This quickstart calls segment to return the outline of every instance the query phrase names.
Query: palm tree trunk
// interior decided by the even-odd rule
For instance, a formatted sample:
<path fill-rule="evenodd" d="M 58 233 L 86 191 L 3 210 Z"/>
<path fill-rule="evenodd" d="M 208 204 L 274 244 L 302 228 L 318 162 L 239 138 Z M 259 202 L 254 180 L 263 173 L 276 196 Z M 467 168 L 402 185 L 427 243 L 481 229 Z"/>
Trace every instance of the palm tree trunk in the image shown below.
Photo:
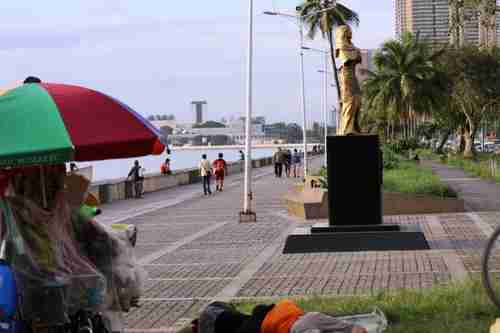
<path fill-rule="evenodd" d="M 339 107 L 339 112 L 341 111 L 342 105 L 342 100 L 341 91 L 337 69 L 335 55 L 335 50 L 333 36 L 333 32 L 331 29 L 326 33 L 328 34 L 328 38 L 330 49 L 330 54 L 332 62 L 332 68 L 334 75 L 335 83 L 337 92 Z"/>

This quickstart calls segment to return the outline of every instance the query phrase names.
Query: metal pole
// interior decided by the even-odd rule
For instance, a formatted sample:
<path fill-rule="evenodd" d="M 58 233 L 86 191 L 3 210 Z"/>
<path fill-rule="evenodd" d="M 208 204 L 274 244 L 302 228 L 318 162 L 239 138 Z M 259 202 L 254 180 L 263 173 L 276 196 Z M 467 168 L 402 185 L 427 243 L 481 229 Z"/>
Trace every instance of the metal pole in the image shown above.
<path fill-rule="evenodd" d="M 252 191 L 251 184 L 252 171 L 251 166 L 251 126 L 252 125 L 251 118 L 252 114 L 253 82 L 252 83 L 253 77 L 253 0 L 249 0 L 249 32 L 248 46 L 247 69 L 247 94 L 246 117 L 246 128 L 245 132 L 246 136 L 245 155 L 245 169 L 244 192 L 244 210 L 243 212 L 247 214 L 251 212 Z"/>
<path fill-rule="evenodd" d="M 305 94 L 304 71 L 304 55 L 302 47 L 303 47 L 303 24 L 302 17 L 298 16 L 299 32 L 299 56 L 300 88 L 300 94 L 301 92 L 300 101 L 300 106 L 302 110 L 303 118 L 303 138 L 304 160 L 304 180 L 308 173 L 307 147 L 307 121 L 306 117 Z"/>
<path fill-rule="evenodd" d="M 327 168 L 328 159 L 327 156 L 327 148 L 328 126 L 328 61 L 329 53 L 325 51 L 324 66 L 324 115 L 325 119 L 324 128 L 325 128 L 324 132 L 324 167 Z"/>

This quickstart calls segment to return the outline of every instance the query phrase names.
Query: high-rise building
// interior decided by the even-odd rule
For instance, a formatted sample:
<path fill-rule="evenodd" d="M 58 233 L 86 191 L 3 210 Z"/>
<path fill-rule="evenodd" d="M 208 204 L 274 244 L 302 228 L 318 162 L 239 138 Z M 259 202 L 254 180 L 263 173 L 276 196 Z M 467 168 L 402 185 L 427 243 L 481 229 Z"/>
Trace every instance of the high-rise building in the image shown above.
<path fill-rule="evenodd" d="M 404 32 L 419 33 L 420 37 L 435 45 L 442 45 L 450 43 L 450 30 L 451 14 L 449 4 L 449 0 L 395 0 L 395 17 L 396 37 L 401 37 Z M 465 10 L 464 15 L 467 19 L 464 21 L 463 38 L 464 42 L 471 44 L 478 44 L 481 39 L 486 35 L 481 33 L 479 23 L 479 13 L 475 10 L 471 8 Z M 489 36 L 488 38 L 496 40 L 500 39 L 495 37 L 500 35 L 499 25 L 495 23 L 496 29 L 495 36 Z M 500 13 L 496 17 L 496 22 L 500 22 Z"/>
<path fill-rule="evenodd" d="M 208 103 L 205 101 L 194 101 L 190 103 L 194 106 L 195 118 L 195 124 L 202 124 L 203 122 L 203 107 Z"/>
<path fill-rule="evenodd" d="M 448 44 L 450 39 L 449 26 L 449 11 L 448 0 L 395 0 L 396 20 L 396 33 L 397 37 L 401 37 L 404 32 L 420 33 L 420 37 L 434 44 Z"/>

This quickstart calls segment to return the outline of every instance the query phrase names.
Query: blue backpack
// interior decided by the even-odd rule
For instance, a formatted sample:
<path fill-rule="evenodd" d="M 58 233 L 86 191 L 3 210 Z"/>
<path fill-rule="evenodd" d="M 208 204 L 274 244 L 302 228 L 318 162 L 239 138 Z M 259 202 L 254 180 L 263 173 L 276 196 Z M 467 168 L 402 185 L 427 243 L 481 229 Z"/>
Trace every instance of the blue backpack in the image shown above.
<path fill-rule="evenodd" d="M 17 330 L 15 328 L 16 324 L 15 319 L 17 307 L 17 288 L 13 273 L 11 269 L 6 262 L 0 260 L 0 332 L 14 332 Z"/>

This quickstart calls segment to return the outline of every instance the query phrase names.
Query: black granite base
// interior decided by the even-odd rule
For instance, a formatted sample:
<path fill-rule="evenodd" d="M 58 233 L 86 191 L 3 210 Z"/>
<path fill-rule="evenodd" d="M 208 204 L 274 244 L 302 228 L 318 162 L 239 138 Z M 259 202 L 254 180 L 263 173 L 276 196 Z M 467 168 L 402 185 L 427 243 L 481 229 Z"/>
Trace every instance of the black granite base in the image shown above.
<path fill-rule="evenodd" d="M 330 252 L 384 251 L 403 251 L 428 250 L 429 246 L 421 229 L 417 226 L 382 225 L 374 226 L 358 226 L 330 227 L 327 225 L 318 225 L 308 228 L 298 228 L 287 238 L 283 252 L 284 254 L 305 253 Z"/>
<path fill-rule="evenodd" d="M 359 136 L 331 136 L 327 138 L 328 152 L 328 175 L 329 221 L 331 226 L 340 226 L 356 224 L 371 225 L 379 225 L 383 224 L 382 211 L 382 196 L 383 166 L 379 138 L 374 135 L 361 135 Z"/>

